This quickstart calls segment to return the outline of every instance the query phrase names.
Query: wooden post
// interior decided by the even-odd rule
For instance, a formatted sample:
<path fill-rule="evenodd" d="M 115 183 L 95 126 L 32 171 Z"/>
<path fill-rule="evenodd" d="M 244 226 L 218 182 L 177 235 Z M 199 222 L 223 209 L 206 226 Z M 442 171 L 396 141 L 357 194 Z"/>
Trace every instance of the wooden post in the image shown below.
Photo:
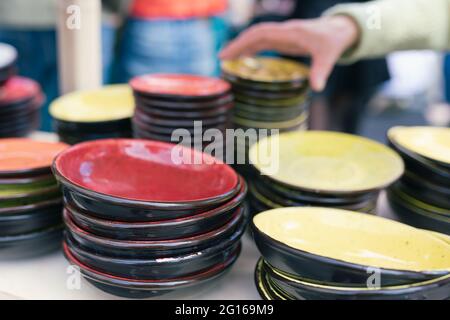
<path fill-rule="evenodd" d="M 101 0 L 57 0 L 58 6 L 57 10 L 58 18 L 58 45 L 60 88 L 61 94 L 79 90 L 95 89 L 102 85 L 101 31 Z"/>

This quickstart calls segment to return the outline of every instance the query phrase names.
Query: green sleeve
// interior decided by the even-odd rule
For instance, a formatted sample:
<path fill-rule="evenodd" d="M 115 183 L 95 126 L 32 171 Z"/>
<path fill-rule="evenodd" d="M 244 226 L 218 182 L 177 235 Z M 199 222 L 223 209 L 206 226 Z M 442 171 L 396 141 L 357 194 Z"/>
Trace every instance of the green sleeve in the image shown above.
<path fill-rule="evenodd" d="M 325 12 L 325 16 L 344 15 L 351 17 L 357 23 L 360 33 L 360 38 L 357 44 L 343 55 L 341 62 L 347 63 L 366 58 L 372 58 L 382 56 L 394 51 L 430 49 L 440 51 L 450 50 L 450 0 L 379 0 L 361 4 L 346 4 L 338 5 Z"/>

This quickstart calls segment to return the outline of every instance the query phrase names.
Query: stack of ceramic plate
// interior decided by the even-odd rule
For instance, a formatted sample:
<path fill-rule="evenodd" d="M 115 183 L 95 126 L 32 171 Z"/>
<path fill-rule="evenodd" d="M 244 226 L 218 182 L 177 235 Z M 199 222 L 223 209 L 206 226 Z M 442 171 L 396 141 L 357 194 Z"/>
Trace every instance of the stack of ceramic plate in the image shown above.
<path fill-rule="evenodd" d="M 86 279 L 102 290 L 120 296 L 136 298 L 142 298 L 163 294 L 172 290 L 188 287 L 215 279 L 229 270 L 239 256 L 241 248 L 240 239 L 245 229 L 247 219 L 243 202 L 246 194 L 246 184 L 229 166 L 205 154 L 183 147 L 179 150 L 183 155 L 179 160 L 173 151 L 176 145 L 154 141 L 121 139 L 82 143 L 61 154 L 55 161 L 53 170 L 63 187 L 65 206 L 65 221 L 67 232 L 64 244 L 64 253 L 70 263 L 78 266 Z"/>
<path fill-rule="evenodd" d="M 406 166 L 406 172 L 402 179 L 389 189 L 388 196 L 392 208 L 402 221 L 411 225 L 444 233 L 450 234 L 450 128 L 426 127 L 395 127 L 388 131 L 388 136 L 391 146 L 397 150 L 404 159 Z"/>
<path fill-rule="evenodd" d="M 54 120 L 54 127 L 61 141 L 70 144 L 74 144 L 87 141 L 115 138 L 128 138 L 132 136 L 131 127 L 131 120 L 134 110 L 134 103 L 131 90 L 128 85 L 112 85 L 96 90 L 75 92 L 64 96 L 54 101 L 50 107 L 50 113 Z"/>
<path fill-rule="evenodd" d="M 50 249 L 58 247 L 62 233 L 62 196 L 51 171 L 51 165 L 55 156 L 67 147 L 63 144 L 38 142 L 26 139 L 0 139 L 0 257 L 13 257 L 41 253 Z"/>
<path fill-rule="evenodd" d="M 232 83 L 235 100 L 235 104 L 233 120 L 235 128 L 248 129 L 276 129 L 282 131 L 306 130 L 308 125 L 308 108 L 309 104 L 308 93 L 308 70 L 306 66 L 290 60 L 275 58 L 251 58 L 247 57 L 236 60 L 226 61 L 222 64 L 223 77 Z M 236 152 L 239 157 L 246 158 L 248 147 L 253 143 L 244 139 L 239 139 L 236 143 Z"/>
<path fill-rule="evenodd" d="M 394 151 L 379 143 L 360 137 L 341 133 L 314 131 L 285 133 L 260 140 L 249 152 L 251 166 L 256 173 L 250 187 L 250 202 L 254 213 L 282 207 L 303 206 L 311 206 L 332 207 L 370 213 L 375 212 L 379 191 L 394 182 L 402 175 L 404 167 L 401 159 Z"/>
<path fill-rule="evenodd" d="M 0 87 L 6 83 L 6 81 L 16 74 L 16 66 L 17 58 L 18 54 L 16 49 L 8 44 L 0 43 Z"/>
<path fill-rule="evenodd" d="M 191 75 L 158 74 L 154 75 L 147 75 L 135 78 L 130 82 L 134 91 L 136 103 L 136 111 L 133 120 L 133 125 L 135 137 L 168 142 L 179 142 L 180 136 L 175 131 L 181 128 L 186 134 L 181 133 L 182 137 L 186 136 L 190 138 L 186 146 L 195 146 L 190 142 L 197 142 L 202 148 L 204 144 L 203 133 L 209 129 L 217 129 L 222 136 L 230 123 L 231 110 L 233 106 L 233 97 L 230 92 L 231 88 L 228 83 L 220 79 Z"/>
<path fill-rule="evenodd" d="M 263 257 L 259 262 L 256 269 L 256 286 L 264 299 L 335 300 L 381 300 L 385 299 L 406 300 L 446 300 L 450 298 L 450 236 L 414 228 L 398 222 L 355 212 L 326 208 L 284 208 L 264 212 L 253 218 L 252 229 L 256 244 Z"/>
<path fill-rule="evenodd" d="M 11 77 L 0 89 L 0 137 L 20 137 L 25 136 L 38 128 L 40 124 L 40 108 L 43 103 L 44 97 L 39 85 L 33 80 L 21 77 Z"/>

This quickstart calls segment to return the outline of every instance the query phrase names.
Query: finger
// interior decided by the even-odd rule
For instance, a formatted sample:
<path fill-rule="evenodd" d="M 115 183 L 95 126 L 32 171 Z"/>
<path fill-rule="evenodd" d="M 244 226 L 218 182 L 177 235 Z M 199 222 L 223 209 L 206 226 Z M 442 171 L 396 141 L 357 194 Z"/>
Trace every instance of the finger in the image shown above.
<path fill-rule="evenodd" d="M 264 50 L 268 50 L 275 49 L 274 47 L 273 41 L 279 33 L 280 28 L 279 24 L 273 23 L 263 23 L 254 26 L 245 31 L 236 39 L 229 44 L 219 55 L 221 59 L 233 59 L 243 55 L 244 51 L 247 54 L 254 54 Z"/>
<path fill-rule="evenodd" d="M 311 86 L 313 90 L 318 92 L 323 91 L 325 87 L 329 77 L 338 59 L 338 55 L 333 53 L 325 52 L 320 52 L 319 54 L 313 55 L 312 60 L 312 64 L 310 74 L 310 80 Z"/>

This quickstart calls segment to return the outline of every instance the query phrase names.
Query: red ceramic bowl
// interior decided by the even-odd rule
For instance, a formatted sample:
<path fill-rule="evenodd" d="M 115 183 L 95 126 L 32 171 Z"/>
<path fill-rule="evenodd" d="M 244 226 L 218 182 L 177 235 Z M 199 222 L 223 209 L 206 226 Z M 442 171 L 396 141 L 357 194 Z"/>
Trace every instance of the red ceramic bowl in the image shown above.
<path fill-rule="evenodd" d="M 123 297 L 136 299 L 162 295 L 167 293 L 176 289 L 180 289 L 202 284 L 213 280 L 223 275 L 226 271 L 230 269 L 239 256 L 241 248 L 239 247 L 235 253 L 230 256 L 228 260 L 208 270 L 198 274 L 183 278 L 163 280 L 135 280 L 111 275 L 94 269 L 82 263 L 73 256 L 67 246 L 63 243 L 63 251 L 66 258 L 71 265 L 78 266 L 83 276 L 90 282 L 101 290 L 111 294 Z"/>
<path fill-rule="evenodd" d="M 116 140 L 106 140 L 83 143 L 68 149 L 57 156 L 53 166 L 57 178 L 64 184 L 82 193 L 94 194 L 100 198 L 122 203 L 127 201 L 158 206 L 158 204 L 189 204 L 203 206 L 211 202 L 228 198 L 235 193 L 239 180 L 237 173 L 229 166 L 208 155 L 189 149 L 171 144 L 153 141 L 118 139 Z M 179 155 L 183 155 L 191 161 L 198 160 L 199 164 L 190 164 L 176 163 L 183 160 Z"/>
<path fill-rule="evenodd" d="M 149 97 L 154 97 L 188 101 L 210 99 L 228 94 L 231 90 L 231 87 L 229 83 L 221 79 L 194 75 L 174 74 L 154 74 L 135 77 L 130 82 L 132 89 L 139 94 Z"/>
<path fill-rule="evenodd" d="M 241 177 L 241 189 L 237 196 L 224 204 L 218 207 L 200 214 L 177 219 L 153 222 L 126 222 L 107 220 L 94 217 L 90 213 L 76 207 L 75 203 L 66 202 L 66 209 L 76 225 L 87 231 L 99 236 L 120 240 L 160 240 L 177 239 L 189 237 L 212 231 L 219 228 L 229 222 L 232 218 L 234 213 L 239 207 L 243 205 L 247 192 L 247 185 Z"/>
<path fill-rule="evenodd" d="M 119 240 L 112 239 L 95 235 L 77 226 L 68 212 L 64 212 L 64 219 L 68 232 L 74 240 L 87 250 L 111 257 L 124 258 L 144 258 L 171 257 L 193 252 L 198 251 L 211 246 L 233 235 L 237 229 L 246 224 L 246 220 L 245 208 L 239 208 L 233 215 L 232 219 L 226 224 L 217 229 L 210 232 L 190 237 L 180 239 L 143 241 Z"/>

